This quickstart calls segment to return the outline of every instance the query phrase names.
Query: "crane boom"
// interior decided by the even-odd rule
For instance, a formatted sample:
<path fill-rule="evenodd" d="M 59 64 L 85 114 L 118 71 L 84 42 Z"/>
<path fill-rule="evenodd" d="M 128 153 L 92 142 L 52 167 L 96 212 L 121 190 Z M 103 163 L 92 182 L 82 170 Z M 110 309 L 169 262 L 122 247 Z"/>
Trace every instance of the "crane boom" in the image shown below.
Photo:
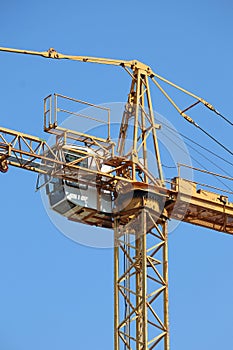
<path fill-rule="evenodd" d="M 192 97 L 200 103 L 201 103 L 212 111 L 217 112 L 213 105 L 202 98 L 172 82 L 153 71 L 151 67 L 137 60 L 127 60 L 106 58 L 86 56 L 69 55 L 57 52 L 54 48 L 51 48 L 47 51 L 36 51 L 10 48 L 0 47 L 0 51 L 12 53 L 40 56 L 45 58 L 56 59 L 64 59 L 77 61 L 81 62 L 85 62 L 102 64 L 107 65 L 120 66 L 126 69 L 130 75 L 132 74 L 127 70 L 128 67 L 134 71 L 138 69 L 142 69 L 143 73 L 150 77 L 153 82 L 178 112 L 182 116 L 189 122 L 193 123 L 192 118 L 184 113 L 184 111 L 179 108 L 173 100 L 165 91 L 160 85 L 156 79 L 158 79 L 180 91 Z M 192 105 L 185 109 L 185 111 L 193 107 Z"/>
<path fill-rule="evenodd" d="M 3 51 L 13 53 L 32 55 L 39 56 L 46 58 L 55 59 L 65 59 L 77 61 L 82 62 L 97 63 L 107 65 L 119 66 L 131 68 L 132 67 L 137 66 L 141 68 L 145 68 L 145 70 L 149 70 L 149 67 L 142 63 L 138 61 L 134 60 L 130 60 L 130 61 L 118 59 L 102 58 L 87 56 L 68 55 L 60 53 L 58 53 L 55 49 L 51 48 L 47 51 L 36 51 L 17 49 L 8 48 L 0 47 L 0 51 Z"/>

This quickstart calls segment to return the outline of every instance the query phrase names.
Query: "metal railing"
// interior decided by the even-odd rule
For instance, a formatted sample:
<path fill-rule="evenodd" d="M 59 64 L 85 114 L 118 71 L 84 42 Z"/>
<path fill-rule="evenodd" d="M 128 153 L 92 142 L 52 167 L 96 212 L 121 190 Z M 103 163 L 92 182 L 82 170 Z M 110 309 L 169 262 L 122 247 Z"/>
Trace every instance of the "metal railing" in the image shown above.
<path fill-rule="evenodd" d="M 56 94 L 51 94 L 44 98 L 44 130 L 48 132 L 48 131 L 52 129 L 56 129 L 58 125 L 58 114 L 64 113 L 64 115 L 73 115 L 73 116 L 95 121 L 96 123 L 103 124 L 107 126 L 107 131 L 106 140 L 111 140 L 110 119 L 110 110 L 109 108 L 98 105 L 77 99 L 58 94 L 54 93 Z M 77 110 L 79 109 L 80 105 L 87 107 L 92 107 L 98 117 L 98 111 L 102 111 L 106 112 L 106 118 L 102 119 L 103 118 L 94 117 L 79 112 L 75 112 L 72 108 L 72 110 L 67 109 L 61 107 L 62 101 L 69 101 L 74 103 L 76 107 L 74 109 Z"/>
<path fill-rule="evenodd" d="M 184 180 L 190 183 L 196 184 L 198 186 L 214 190 L 232 195 L 233 195 L 233 177 L 228 176 L 212 172 L 207 170 L 201 169 L 187 165 L 183 164 L 178 164 L 178 176 L 179 178 L 183 178 L 181 175 L 181 169 L 184 168 L 192 169 L 195 172 L 193 173 L 198 172 L 208 176 L 214 177 L 216 181 L 220 182 L 225 188 L 223 188 L 217 187 L 211 184 L 211 180 L 207 183 L 205 182 L 203 183 L 199 181 L 192 181 L 184 178 Z M 227 180 L 229 182 L 227 183 L 223 182 L 223 180 Z M 207 178 L 210 179 L 210 177 Z"/>

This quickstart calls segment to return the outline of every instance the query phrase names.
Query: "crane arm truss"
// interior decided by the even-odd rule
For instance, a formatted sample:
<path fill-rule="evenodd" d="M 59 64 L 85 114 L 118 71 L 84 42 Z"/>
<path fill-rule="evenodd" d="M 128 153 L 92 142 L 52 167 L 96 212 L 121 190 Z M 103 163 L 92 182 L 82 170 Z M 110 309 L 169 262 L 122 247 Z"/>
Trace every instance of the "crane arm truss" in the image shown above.
<path fill-rule="evenodd" d="M 130 179 L 120 177 L 111 173 L 101 172 L 100 169 L 95 170 L 81 167 L 79 165 L 82 159 L 67 164 L 60 156 L 58 151 L 62 147 L 66 145 L 66 149 L 70 149 L 68 145 L 70 139 L 82 142 L 86 144 L 100 148 L 105 152 L 102 157 L 103 159 L 107 154 L 110 159 L 111 156 L 112 143 L 100 138 L 84 134 L 78 135 L 80 134 L 70 130 L 57 129 L 59 130 L 59 134 L 56 139 L 56 144 L 50 147 L 46 141 L 37 137 L 6 128 L 0 127 L 0 164 L 7 162 L 9 165 L 18 167 L 38 173 L 47 174 L 56 177 L 61 177 L 69 180 L 78 181 L 76 172 L 81 169 L 88 174 L 101 175 L 108 179 L 111 183 L 115 180 L 126 182 L 130 182 Z M 93 155 L 88 153 L 88 157 L 96 157 Z M 62 172 L 61 169 L 66 169 L 67 170 Z M 71 146 L 70 150 L 75 151 Z"/>
<path fill-rule="evenodd" d="M 41 168 L 40 163 L 45 154 L 50 148 L 45 141 L 37 137 L 26 134 L 16 131 L 1 127 L 0 128 L 0 157 L 1 169 L 6 162 L 10 165 L 26 169 L 32 171 L 40 173 L 40 172 L 45 173 L 47 172 Z"/>

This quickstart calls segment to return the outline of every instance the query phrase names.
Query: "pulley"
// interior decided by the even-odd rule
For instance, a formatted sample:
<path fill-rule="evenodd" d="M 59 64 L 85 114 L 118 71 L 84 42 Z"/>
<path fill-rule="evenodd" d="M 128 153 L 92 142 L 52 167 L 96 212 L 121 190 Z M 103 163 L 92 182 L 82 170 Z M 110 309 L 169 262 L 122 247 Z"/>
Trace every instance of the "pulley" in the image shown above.
<path fill-rule="evenodd" d="M 5 173 L 8 171 L 8 162 L 6 159 L 0 162 L 0 172 Z"/>

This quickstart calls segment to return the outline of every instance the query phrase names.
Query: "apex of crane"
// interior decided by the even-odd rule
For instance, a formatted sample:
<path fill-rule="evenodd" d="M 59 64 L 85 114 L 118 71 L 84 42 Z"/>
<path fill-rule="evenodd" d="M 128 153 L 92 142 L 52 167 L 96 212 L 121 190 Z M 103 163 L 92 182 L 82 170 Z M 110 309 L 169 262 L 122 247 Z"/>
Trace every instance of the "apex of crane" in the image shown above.
<path fill-rule="evenodd" d="M 146 75 L 150 75 L 149 76 L 153 74 L 153 72 L 151 68 L 151 67 L 146 64 L 142 62 L 137 60 L 133 60 L 132 63 L 133 68 L 138 69 L 145 71 Z"/>

